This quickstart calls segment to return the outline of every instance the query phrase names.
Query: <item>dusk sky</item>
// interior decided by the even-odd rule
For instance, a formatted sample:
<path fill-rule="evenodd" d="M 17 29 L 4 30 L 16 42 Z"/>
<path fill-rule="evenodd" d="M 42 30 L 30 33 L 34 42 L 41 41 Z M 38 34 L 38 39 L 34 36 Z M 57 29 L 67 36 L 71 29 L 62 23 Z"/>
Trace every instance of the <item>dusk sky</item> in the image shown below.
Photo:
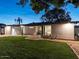
<path fill-rule="evenodd" d="M 21 6 L 17 6 L 16 3 L 18 0 L 1 0 L 0 3 L 0 23 L 11 24 L 15 24 L 15 23 L 14 19 L 18 17 L 21 17 L 23 19 L 23 23 L 28 23 L 35 22 L 39 22 L 40 20 L 41 15 L 45 12 L 41 12 L 40 14 L 35 14 L 34 12 L 28 4 L 23 8 Z M 70 15 L 72 19 L 72 20 L 77 21 L 79 20 L 79 8 L 74 8 L 74 6 L 70 4 L 67 6 L 67 9 L 70 13 L 71 11 Z"/>

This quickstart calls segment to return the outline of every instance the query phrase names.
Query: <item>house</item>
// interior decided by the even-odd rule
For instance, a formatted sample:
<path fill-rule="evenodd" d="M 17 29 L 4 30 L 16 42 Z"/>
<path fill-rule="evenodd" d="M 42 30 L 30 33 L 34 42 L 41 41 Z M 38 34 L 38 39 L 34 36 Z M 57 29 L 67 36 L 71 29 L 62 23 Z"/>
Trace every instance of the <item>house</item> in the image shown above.
<path fill-rule="evenodd" d="M 6 24 L 4 24 L 0 23 L 0 35 L 4 35 L 5 33 L 5 28 Z"/>
<path fill-rule="evenodd" d="M 6 25 L 5 28 L 5 35 L 40 35 L 41 37 L 55 39 L 63 39 L 70 40 L 68 39 L 72 40 L 76 40 L 78 38 L 79 34 L 79 24 L 78 26 L 79 21 L 71 21 L 73 22 L 65 23 L 60 23 L 46 22 L 32 23 L 27 24 L 15 25 L 16 24 L 12 25 Z"/>
<path fill-rule="evenodd" d="M 75 34 L 74 30 L 75 32 L 74 26 L 75 28 L 74 22 L 72 23 L 54 23 L 50 22 L 52 23 L 48 22 L 50 23 L 46 22 L 42 22 L 44 23 L 31 23 L 26 25 L 30 27 L 31 26 L 36 29 L 36 30 L 33 35 L 36 34 L 37 35 L 38 34 L 45 38 L 49 38 L 48 37 L 52 39 L 65 39 L 68 40 L 66 39 L 70 40 L 68 39 L 73 40 L 75 39 L 74 33 Z M 40 29 L 39 30 L 39 28 L 40 28 Z M 30 30 L 29 29 L 29 31 L 30 31 Z M 40 33 L 42 34 L 39 34 Z"/>

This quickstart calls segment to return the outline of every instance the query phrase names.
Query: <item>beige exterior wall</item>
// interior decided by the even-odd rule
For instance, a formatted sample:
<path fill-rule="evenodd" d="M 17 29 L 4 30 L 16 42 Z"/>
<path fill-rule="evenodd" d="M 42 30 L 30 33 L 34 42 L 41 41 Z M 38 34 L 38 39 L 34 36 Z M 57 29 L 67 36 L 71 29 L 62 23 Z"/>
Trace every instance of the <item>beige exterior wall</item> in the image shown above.
<path fill-rule="evenodd" d="M 44 25 L 44 35 L 51 35 L 52 38 L 67 39 L 70 39 L 74 40 L 74 24 L 66 23 L 68 24 L 56 24 L 48 25 Z M 38 31 L 41 31 L 42 33 L 42 27 L 40 26 L 22 26 L 23 32 L 23 34 L 28 35 L 37 35 Z M 19 29 L 19 27 L 14 26 L 16 27 L 6 26 L 5 29 L 5 35 L 20 35 L 21 33 L 21 31 Z"/>
<path fill-rule="evenodd" d="M 37 35 L 39 30 L 41 33 L 41 26 L 25 26 L 25 34 L 28 35 Z"/>
<path fill-rule="evenodd" d="M 5 35 L 21 35 L 21 30 L 19 26 L 6 26 L 5 29 Z"/>
<path fill-rule="evenodd" d="M 35 35 L 37 35 L 41 33 L 42 31 L 42 30 L 41 26 L 35 26 Z"/>
<path fill-rule="evenodd" d="M 74 24 L 66 23 L 68 24 L 53 24 L 52 27 L 52 38 L 67 39 L 71 39 L 74 40 Z"/>
<path fill-rule="evenodd" d="M 5 35 L 11 35 L 11 26 L 6 26 L 5 29 Z"/>
<path fill-rule="evenodd" d="M 13 26 L 15 27 L 12 27 L 12 35 L 21 35 L 22 33 L 21 27 L 17 26 Z"/>
<path fill-rule="evenodd" d="M 45 35 L 49 35 L 47 36 L 51 35 L 51 25 L 45 25 Z"/>
<path fill-rule="evenodd" d="M 25 34 L 28 35 L 33 35 L 35 32 L 35 26 L 25 26 Z"/>

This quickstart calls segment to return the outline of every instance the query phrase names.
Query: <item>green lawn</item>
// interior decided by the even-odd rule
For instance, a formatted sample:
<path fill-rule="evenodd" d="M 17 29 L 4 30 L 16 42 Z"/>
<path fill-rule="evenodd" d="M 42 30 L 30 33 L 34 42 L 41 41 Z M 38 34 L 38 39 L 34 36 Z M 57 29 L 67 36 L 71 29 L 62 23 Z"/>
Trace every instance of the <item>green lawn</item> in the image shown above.
<path fill-rule="evenodd" d="M 0 38 L 0 59 L 77 59 L 77 57 L 76 56 L 66 43 L 53 42 L 44 40 L 35 40 L 37 41 L 33 40 L 28 40 L 23 38 L 25 37 L 3 37 L 5 38 Z"/>

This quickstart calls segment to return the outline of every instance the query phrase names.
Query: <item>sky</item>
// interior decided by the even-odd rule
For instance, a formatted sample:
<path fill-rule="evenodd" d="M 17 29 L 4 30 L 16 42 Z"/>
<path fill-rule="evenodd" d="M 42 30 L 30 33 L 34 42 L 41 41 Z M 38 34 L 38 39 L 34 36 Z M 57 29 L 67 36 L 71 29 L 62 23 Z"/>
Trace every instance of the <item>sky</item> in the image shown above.
<path fill-rule="evenodd" d="M 17 6 L 16 3 L 17 2 L 19 1 L 17 0 L 1 0 L 0 3 L 0 23 L 10 24 L 14 24 L 17 23 L 13 20 L 16 19 L 19 17 L 23 19 L 23 24 L 25 24 L 33 22 L 40 22 L 41 21 L 40 18 L 44 13 L 43 11 L 38 14 L 34 14 L 36 13 L 31 9 L 31 5 L 30 7 L 28 3 L 23 9 L 21 6 Z M 70 15 L 72 19 L 72 21 L 78 21 L 79 19 L 79 8 L 73 8 L 75 7 L 71 4 L 70 3 L 67 7 L 67 11 L 71 12 L 70 13 Z"/>

